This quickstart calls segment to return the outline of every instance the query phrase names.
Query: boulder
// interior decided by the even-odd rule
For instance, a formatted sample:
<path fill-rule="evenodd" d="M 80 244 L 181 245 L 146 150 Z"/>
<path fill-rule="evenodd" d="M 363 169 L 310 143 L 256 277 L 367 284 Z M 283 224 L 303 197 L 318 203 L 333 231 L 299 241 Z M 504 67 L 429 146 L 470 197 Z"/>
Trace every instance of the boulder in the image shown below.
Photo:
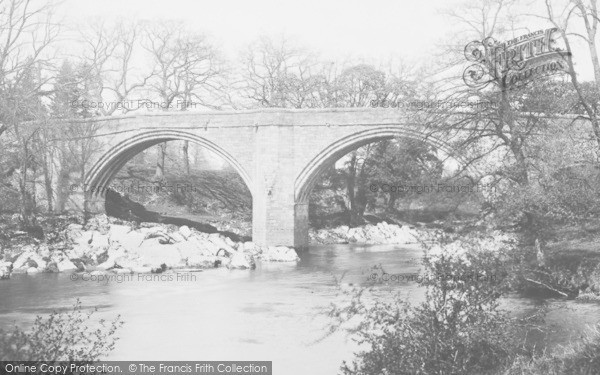
<path fill-rule="evenodd" d="M 25 266 L 31 257 L 35 255 L 35 253 L 30 246 L 25 246 L 24 249 L 23 253 L 21 253 L 13 263 L 13 269 L 19 269 Z"/>
<path fill-rule="evenodd" d="M 260 248 L 257 246 L 252 242 L 249 241 L 239 245 L 241 246 L 239 246 L 238 250 L 240 251 L 247 252 L 252 254 L 256 254 L 260 252 Z"/>
<path fill-rule="evenodd" d="M 405 244 L 411 244 L 418 243 L 418 233 L 416 230 L 412 229 L 407 226 L 401 226 L 398 230 L 394 231 L 394 235 L 393 239 L 394 243 Z"/>
<path fill-rule="evenodd" d="M 93 217 L 88 221 L 87 225 L 87 229 L 91 230 L 95 230 L 99 231 L 103 233 L 108 233 L 109 225 L 109 221 L 107 215 L 103 214 L 99 215 L 97 215 Z"/>
<path fill-rule="evenodd" d="M 90 271 L 90 276 L 99 276 L 108 275 L 108 272 L 104 270 L 95 270 L 91 272 Z"/>
<path fill-rule="evenodd" d="M 93 249 L 105 249 L 109 248 L 110 244 L 110 238 L 108 234 L 102 234 L 101 232 L 95 231 L 96 232 L 92 232 L 92 236 L 90 246 Z"/>
<path fill-rule="evenodd" d="M 111 242 L 114 241 L 118 241 L 123 238 L 127 236 L 132 230 L 129 226 L 123 225 L 111 224 L 110 227 L 108 234 L 110 238 Z"/>
<path fill-rule="evenodd" d="M 223 236 L 217 233 L 213 233 L 208 236 L 208 240 L 214 245 L 218 248 L 216 254 L 213 255 L 218 255 L 219 251 L 224 250 L 226 253 L 231 254 L 235 253 L 237 251 L 231 246 L 230 246 Z"/>
<path fill-rule="evenodd" d="M 152 268 L 150 267 L 137 266 L 131 268 L 131 271 L 135 273 L 150 273 L 152 272 Z"/>
<path fill-rule="evenodd" d="M 69 260 L 65 259 L 59 263 L 57 263 L 57 267 L 60 273 L 61 272 L 73 272 L 77 271 L 77 266 Z"/>
<path fill-rule="evenodd" d="M 232 269 L 255 269 L 256 265 L 253 257 L 247 254 L 240 252 L 234 252 L 229 259 L 229 263 L 227 264 L 227 268 Z"/>
<path fill-rule="evenodd" d="M 143 243 L 145 238 L 145 234 L 138 231 L 131 231 L 121 238 L 113 238 L 113 241 L 116 241 L 121 244 L 124 249 L 131 250 L 136 249 Z"/>
<path fill-rule="evenodd" d="M 111 271 L 114 272 L 116 274 L 130 274 L 133 272 L 129 269 L 125 268 L 115 268 Z"/>
<path fill-rule="evenodd" d="M 35 274 L 41 272 L 37 267 L 29 267 L 26 272 L 28 274 Z"/>
<path fill-rule="evenodd" d="M 59 270 L 56 262 L 51 261 L 51 262 L 48 263 L 44 271 L 44 272 L 55 273 L 60 272 Z"/>
<path fill-rule="evenodd" d="M 295 250 L 284 246 L 279 246 L 275 247 L 273 246 L 269 246 L 262 253 L 260 257 L 261 260 L 271 262 L 296 262 L 300 260 Z"/>
<path fill-rule="evenodd" d="M 222 262 L 215 256 L 210 256 L 194 255 L 196 256 L 191 256 L 187 258 L 187 266 L 193 268 L 214 268 L 218 266 Z"/>
<path fill-rule="evenodd" d="M 185 240 L 186 240 L 193 235 L 189 227 L 187 226 L 183 226 L 179 228 L 179 234 L 183 236 Z"/>
<path fill-rule="evenodd" d="M 42 244 L 38 246 L 37 253 L 42 258 L 50 258 L 51 254 L 50 248 L 46 244 Z"/>
<path fill-rule="evenodd" d="M 153 238 L 145 241 L 140 247 L 135 250 L 135 254 L 139 257 L 141 265 L 153 268 L 157 268 L 164 263 L 169 268 L 181 268 L 185 266 L 185 261 L 182 257 L 179 251 L 179 245 L 164 245 L 159 242 L 157 238 Z"/>
<path fill-rule="evenodd" d="M 108 270 L 115 267 L 116 263 L 115 262 L 115 258 L 108 258 L 106 261 L 98 265 L 97 268 L 101 270 Z"/>
<path fill-rule="evenodd" d="M 154 267 L 151 267 L 151 273 L 161 273 L 167 270 L 167 265 L 164 263 Z"/>
<path fill-rule="evenodd" d="M 185 242 L 186 240 L 186 239 L 183 235 L 178 232 L 174 232 L 170 234 L 171 242 L 178 243 Z"/>
<path fill-rule="evenodd" d="M 41 255 L 34 253 L 29 258 L 28 264 L 29 262 L 31 265 L 31 262 L 35 263 L 34 267 L 38 268 L 41 270 L 45 269 L 46 267 L 48 262 L 44 260 L 44 259 Z"/>
<path fill-rule="evenodd" d="M 192 256 L 214 256 L 218 250 L 213 244 L 205 240 L 202 240 L 196 237 L 191 237 L 188 241 L 182 242 L 176 244 L 177 248 L 178 248 L 182 258 L 188 258 Z"/>

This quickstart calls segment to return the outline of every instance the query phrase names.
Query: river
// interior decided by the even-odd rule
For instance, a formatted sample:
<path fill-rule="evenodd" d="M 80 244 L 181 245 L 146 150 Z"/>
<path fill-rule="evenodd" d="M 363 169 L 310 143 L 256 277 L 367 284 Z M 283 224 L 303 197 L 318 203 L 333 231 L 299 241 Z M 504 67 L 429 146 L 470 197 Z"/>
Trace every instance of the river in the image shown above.
<path fill-rule="evenodd" d="M 351 358 L 356 346 L 344 333 L 338 333 L 324 338 L 324 329 L 328 321 L 324 313 L 331 302 L 340 298 L 334 277 L 344 276 L 344 283 L 363 283 L 368 280 L 371 265 L 383 265 L 388 273 L 418 273 L 421 250 L 388 245 L 367 246 L 349 245 L 314 246 L 301 255 L 299 264 L 270 263 L 258 264 L 257 270 L 228 270 L 224 268 L 191 273 L 163 275 L 163 280 L 148 280 L 135 275 L 121 281 L 99 282 L 87 280 L 72 280 L 69 274 L 14 275 L 11 279 L 0 282 L 0 327 L 7 329 L 14 323 L 29 326 L 37 315 L 70 308 L 78 297 L 85 308 L 98 307 L 98 317 L 113 318 L 119 313 L 126 323 L 117 335 L 121 338 L 108 360 L 272 360 L 275 374 L 298 375 L 302 374 L 327 375 L 336 374 L 342 361 Z M 578 336 L 585 325 L 597 322 L 600 316 L 600 306 L 559 300 L 549 302 L 547 321 L 551 334 L 543 338 L 551 343 L 563 343 Z M 542 302 L 523 298 L 506 298 L 501 305 L 505 308 L 524 315 Z M 413 282 L 398 282 L 393 287 L 415 303 L 423 299 L 423 290 Z"/>

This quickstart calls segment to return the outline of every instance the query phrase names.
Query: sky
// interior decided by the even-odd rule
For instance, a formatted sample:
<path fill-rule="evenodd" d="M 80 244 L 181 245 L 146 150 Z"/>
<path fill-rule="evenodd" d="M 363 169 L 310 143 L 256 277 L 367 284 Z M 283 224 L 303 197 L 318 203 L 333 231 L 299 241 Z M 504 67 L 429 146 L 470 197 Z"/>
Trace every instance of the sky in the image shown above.
<path fill-rule="evenodd" d="M 454 0 L 303 0 L 299 1 L 279 0 L 219 0 L 215 1 L 197 0 L 65 0 L 61 12 L 71 21 L 78 22 L 90 17 L 118 17 L 141 20 L 167 18 L 185 21 L 193 28 L 209 34 L 226 53 L 233 55 L 260 35 L 284 35 L 299 44 L 320 52 L 325 58 L 338 59 L 348 58 L 384 61 L 394 57 L 426 58 L 444 32 L 448 19 L 435 10 L 451 5 Z"/>
<path fill-rule="evenodd" d="M 322 59 L 344 63 L 349 61 L 370 63 L 374 65 L 400 61 L 411 67 L 429 63 L 440 54 L 439 44 L 451 42 L 466 45 L 470 40 L 451 39 L 458 22 L 443 11 L 453 8 L 459 10 L 464 0 L 229 0 L 62 0 L 58 13 L 68 24 L 75 25 L 96 18 L 114 19 L 119 18 L 139 20 L 173 19 L 182 21 L 192 29 L 206 34 L 227 58 L 236 59 L 249 43 L 262 35 L 278 37 L 283 36 L 294 44 L 318 53 Z M 577 70 L 583 78 L 591 78 L 588 49 L 575 45 Z M 529 17 L 525 23 L 530 31 L 550 27 L 538 18 Z M 534 0 L 518 0 L 523 12 L 533 11 L 527 3 Z"/>

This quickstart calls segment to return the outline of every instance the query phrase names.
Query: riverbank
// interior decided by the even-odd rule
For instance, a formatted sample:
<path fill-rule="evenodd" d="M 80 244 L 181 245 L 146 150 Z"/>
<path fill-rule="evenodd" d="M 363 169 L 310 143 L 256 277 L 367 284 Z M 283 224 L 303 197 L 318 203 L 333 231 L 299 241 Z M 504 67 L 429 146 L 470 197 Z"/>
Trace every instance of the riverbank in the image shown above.
<path fill-rule="evenodd" d="M 0 277 L 6 278 L 15 273 L 64 272 L 121 273 L 159 273 L 169 269 L 186 269 L 199 270 L 208 268 L 225 267 L 232 269 L 251 269 L 256 267 L 256 262 L 297 262 L 299 259 L 294 249 L 282 246 L 259 247 L 250 241 L 236 242 L 221 233 L 204 233 L 190 227 L 150 223 L 136 224 L 100 215 L 91 219 L 85 226 L 73 223 L 66 225 L 64 229 L 54 233 L 54 239 L 43 243 L 37 240 L 22 246 L 2 249 L 2 259 L 0 259 Z M 16 235 L 28 237 L 25 233 L 16 233 Z"/>
<path fill-rule="evenodd" d="M 417 228 L 417 227 L 404 224 L 390 224 L 384 221 L 374 224 L 368 224 L 356 227 L 351 227 L 344 225 L 333 228 L 319 229 L 318 230 L 310 229 L 309 233 L 309 237 L 311 244 L 372 244 L 399 244 L 403 245 L 416 244 L 426 235 L 432 234 L 433 230 Z"/>

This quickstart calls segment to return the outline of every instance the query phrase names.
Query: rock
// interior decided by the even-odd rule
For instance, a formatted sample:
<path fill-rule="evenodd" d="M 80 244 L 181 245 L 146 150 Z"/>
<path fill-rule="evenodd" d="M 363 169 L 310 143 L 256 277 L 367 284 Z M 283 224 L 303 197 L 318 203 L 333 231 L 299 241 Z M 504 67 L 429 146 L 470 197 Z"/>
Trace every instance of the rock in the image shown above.
<path fill-rule="evenodd" d="M 114 241 L 119 241 L 123 238 L 127 236 L 132 230 L 129 226 L 123 225 L 111 224 L 110 227 L 108 234 L 111 242 Z"/>
<path fill-rule="evenodd" d="M 152 272 L 152 268 L 148 267 L 139 266 L 137 267 L 132 267 L 131 270 L 132 272 L 137 273 L 150 273 Z"/>
<path fill-rule="evenodd" d="M 240 252 L 234 252 L 230 258 L 226 268 L 233 269 L 255 269 L 256 265 L 253 257 L 247 254 Z"/>
<path fill-rule="evenodd" d="M 116 274 L 130 274 L 133 272 L 129 269 L 125 268 L 115 268 L 111 271 L 114 272 Z"/>
<path fill-rule="evenodd" d="M 108 272 L 104 270 L 96 270 L 91 272 L 90 271 L 90 276 L 99 276 L 108 275 Z"/>
<path fill-rule="evenodd" d="M 218 248 L 216 253 L 213 255 L 220 255 L 217 253 L 221 250 L 225 250 L 224 251 L 229 254 L 232 254 L 236 252 L 234 248 L 228 244 L 224 237 L 217 233 L 213 233 L 208 236 L 208 240 Z"/>
<path fill-rule="evenodd" d="M 153 268 L 158 268 L 161 264 L 165 264 L 169 268 L 181 268 L 185 266 L 185 259 L 183 259 L 180 253 L 179 248 L 182 244 L 174 245 L 164 245 L 159 242 L 157 238 L 153 238 L 144 242 L 141 246 L 133 252 L 139 257 L 141 265 Z"/>
<path fill-rule="evenodd" d="M 47 265 L 47 261 L 39 254 L 35 254 L 35 253 L 29 257 L 29 262 L 34 262 L 35 264 L 34 268 L 35 267 L 38 268 L 41 270 L 45 269 Z"/>
<path fill-rule="evenodd" d="M 77 266 L 67 259 L 64 260 L 57 264 L 57 269 L 58 267 L 59 272 L 73 272 L 77 271 Z"/>
<path fill-rule="evenodd" d="M 214 268 L 221 264 L 221 260 L 214 256 L 210 256 L 194 255 L 196 256 L 191 256 L 187 258 L 187 266 L 194 268 Z"/>
<path fill-rule="evenodd" d="M 97 268 L 101 270 L 108 270 L 114 267 L 115 267 L 116 263 L 115 262 L 115 258 L 108 258 L 106 261 L 98 265 Z"/>
<path fill-rule="evenodd" d="M 393 239 L 394 243 L 405 244 L 411 244 L 418 243 L 418 233 L 416 230 L 412 229 L 407 226 L 401 226 L 398 231 L 394 231 L 394 235 Z"/>
<path fill-rule="evenodd" d="M 247 242 L 239 244 L 238 251 L 249 253 L 253 255 L 255 255 L 259 253 L 260 248 L 257 246 L 252 242 L 249 241 Z"/>
<path fill-rule="evenodd" d="M 12 263 L 8 262 L 4 262 L 0 261 L 0 280 L 5 279 L 9 279 L 12 272 Z"/>
<path fill-rule="evenodd" d="M 18 256 L 16 260 L 14 260 L 13 265 L 13 269 L 19 269 L 26 265 L 27 262 L 30 258 L 32 256 L 36 253 L 32 251 L 30 246 L 26 246 L 24 249 L 26 250 Z"/>
<path fill-rule="evenodd" d="M 41 272 L 37 267 L 28 267 L 26 273 L 29 274 L 35 274 Z"/>
<path fill-rule="evenodd" d="M 151 273 L 161 273 L 167 270 L 167 265 L 163 263 L 157 267 L 152 267 L 151 269 Z"/>
<path fill-rule="evenodd" d="M 138 231 L 131 231 L 121 238 L 113 238 L 113 241 L 118 241 L 122 246 L 124 248 L 128 250 L 132 250 L 136 249 L 141 246 L 144 242 L 145 234 Z"/>
<path fill-rule="evenodd" d="M 51 262 L 48 263 L 44 271 L 44 272 L 55 273 L 60 272 L 56 262 L 51 261 Z"/>
<path fill-rule="evenodd" d="M 49 248 L 46 244 L 42 244 L 38 247 L 37 252 L 41 258 L 50 258 L 51 254 L 51 252 Z"/>
<path fill-rule="evenodd" d="M 186 239 L 183 235 L 178 232 L 174 232 L 170 234 L 170 237 L 173 243 L 178 243 L 185 242 L 186 240 Z"/>
<path fill-rule="evenodd" d="M 295 250 L 284 246 L 278 246 L 276 247 L 272 246 L 268 246 L 265 251 L 261 254 L 260 259 L 264 261 L 277 262 L 295 262 L 300 260 Z"/>
<path fill-rule="evenodd" d="M 182 258 L 184 259 L 195 256 L 214 256 L 214 245 L 206 240 L 200 240 L 192 236 L 189 241 L 178 243 L 176 245 Z M 211 246 L 207 246 L 208 243 Z"/>
<path fill-rule="evenodd" d="M 179 234 L 181 234 L 186 240 L 193 235 L 189 227 L 187 226 L 183 226 L 179 228 Z"/>
<path fill-rule="evenodd" d="M 87 228 L 90 230 L 97 230 L 104 233 L 107 233 L 109 228 L 109 221 L 107 215 L 103 214 L 99 215 L 97 215 L 93 217 L 89 220 L 87 224 Z"/>

